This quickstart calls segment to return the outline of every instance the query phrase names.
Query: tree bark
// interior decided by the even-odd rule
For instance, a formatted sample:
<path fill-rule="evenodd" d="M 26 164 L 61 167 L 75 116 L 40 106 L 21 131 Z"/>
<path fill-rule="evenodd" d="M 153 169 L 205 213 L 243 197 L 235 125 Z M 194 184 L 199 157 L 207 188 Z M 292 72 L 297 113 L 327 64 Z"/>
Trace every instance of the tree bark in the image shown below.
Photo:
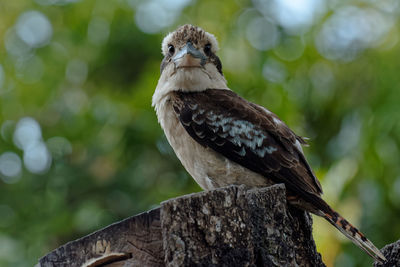
<path fill-rule="evenodd" d="M 316 250 L 312 235 L 312 221 L 310 215 L 296 209 L 288 209 L 286 202 L 285 188 L 282 184 L 264 188 L 247 190 L 242 186 L 238 187 L 232 186 L 210 191 L 186 196 L 170 200 L 162 204 L 161 219 L 165 262 L 167 266 L 325 266 Z"/>
<path fill-rule="evenodd" d="M 75 241 L 69 242 L 40 259 L 38 266 L 229 266 L 325 266 L 312 238 L 312 220 L 309 213 L 287 206 L 285 188 L 282 184 L 264 188 L 249 189 L 243 186 L 231 186 L 184 196 L 163 202 L 159 208 L 126 219 Z"/>
<path fill-rule="evenodd" d="M 387 245 L 383 248 L 381 250 L 387 260 L 384 264 L 376 263 L 375 262 L 374 267 L 387 267 L 400 266 L 400 240 L 397 241 L 391 244 Z"/>

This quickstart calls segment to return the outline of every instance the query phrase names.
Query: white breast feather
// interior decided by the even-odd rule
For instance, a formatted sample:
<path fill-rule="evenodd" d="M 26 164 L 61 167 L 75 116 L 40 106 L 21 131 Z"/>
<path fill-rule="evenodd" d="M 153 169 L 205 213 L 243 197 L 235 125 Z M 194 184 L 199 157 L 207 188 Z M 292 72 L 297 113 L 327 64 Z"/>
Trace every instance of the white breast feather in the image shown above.
<path fill-rule="evenodd" d="M 230 90 L 227 86 L 225 78 L 221 75 L 219 73 L 215 66 L 215 65 L 209 63 L 204 66 L 204 69 L 200 68 L 182 69 L 175 69 L 173 64 L 168 65 L 163 71 L 158 82 L 155 92 L 152 99 L 152 106 L 156 107 L 157 103 L 158 103 L 170 92 L 176 90 L 191 92 L 198 92 L 203 91 L 207 89 L 223 89 Z"/>
<path fill-rule="evenodd" d="M 227 87 L 225 78 L 219 74 L 214 64 L 206 64 L 204 69 L 197 68 L 181 70 L 183 69 L 174 70 L 173 63 L 164 69 L 160 78 L 152 99 L 152 104 L 155 108 L 158 120 L 165 133 L 168 141 L 185 168 L 189 173 L 203 189 L 211 189 L 233 184 L 252 184 L 255 186 L 265 186 L 273 184 L 270 180 L 228 159 L 210 148 L 205 148 L 195 141 L 186 131 L 178 119 L 169 100 L 169 93 L 176 90 L 191 92 L 198 91 L 203 91 L 207 89 L 222 89 L 231 90 Z M 247 146 L 256 148 L 261 144 L 265 136 L 257 132 L 251 124 L 245 121 L 236 121 L 232 118 L 226 117 L 208 112 L 206 116 L 208 120 L 215 121 L 220 120 L 221 125 L 226 125 L 234 120 L 234 126 L 231 132 L 226 132 L 224 136 L 241 134 L 247 135 L 251 133 L 247 131 L 253 131 L 254 140 L 236 138 L 236 143 L 243 147 L 238 151 L 239 155 L 244 156 L 246 152 L 242 144 Z M 201 119 L 193 118 L 196 123 L 202 123 Z"/>

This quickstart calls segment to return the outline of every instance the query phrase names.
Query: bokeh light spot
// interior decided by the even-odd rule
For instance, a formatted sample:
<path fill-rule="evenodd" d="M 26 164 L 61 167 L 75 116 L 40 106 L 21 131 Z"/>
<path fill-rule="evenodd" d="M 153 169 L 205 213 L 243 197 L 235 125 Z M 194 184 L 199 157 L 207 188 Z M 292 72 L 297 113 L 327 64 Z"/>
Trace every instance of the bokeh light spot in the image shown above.
<path fill-rule="evenodd" d="M 0 157 L 0 176 L 3 181 L 7 183 L 14 183 L 19 180 L 22 169 L 22 165 L 20 157 L 15 153 L 13 152 L 4 152 Z"/>
<path fill-rule="evenodd" d="M 51 153 L 53 157 L 53 158 L 57 159 L 63 157 L 64 155 L 68 155 L 72 153 L 72 145 L 66 138 L 57 136 L 51 138 L 46 141 L 47 146 Z"/>
<path fill-rule="evenodd" d="M 50 167 L 52 158 L 45 144 L 42 139 L 42 135 L 41 128 L 38 122 L 32 118 L 28 117 L 20 119 L 16 126 L 13 138 L 15 144 L 24 151 L 23 159 L 25 167 L 31 172 L 39 174 L 47 171 Z"/>
<path fill-rule="evenodd" d="M 304 51 L 305 47 L 303 43 L 299 38 L 294 38 L 288 37 L 284 39 L 283 39 L 279 45 L 274 50 L 275 54 L 280 58 L 283 60 L 288 61 L 293 61 L 300 58 L 302 55 Z"/>
<path fill-rule="evenodd" d="M 173 23 L 175 15 L 173 12 L 169 12 L 161 6 L 155 1 L 149 1 L 145 2 L 138 7 L 137 12 L 135 18 L 137 25 L 143 32 L 150 33 L 156 33 Z"/>
<path fill-rule="evenodd" d="M 74 114 L 79 114 L 77 113 L 81 112 L 88 102 L 88 98 L 86 94 L 83 90 L 70 88 L 64 93 L 63 98 L 65 105 L 68 110 L 69 111 Z"/>
<path fill-rule="evenodd" d="M 251 45 L 255 48 L 259 50 L 268 50 L 276 46 L 279 41 L 279 33 L 276 25 L 272 22 L 264 18 L 260 17 L 256 17 L 251 20 L 248 25 L 246 31 L 246 36 Z"/>
<path fill-rule="evenodd" d="M 15 239 L 12 237 L 4 234 L 0 234 L 0 259 L 4 260 L 8 260 L 14 262 L 17 257 L 18 259 L 18 256 L 23 249 L 21 243 L 17 240 L 19 239 Z"/>
<path fill-rule="evenodd" d="M 66 79 L 70 82 L 78 85 L 83 84 L 86 80 L 88 72 L 88 67 L 86 62 L 82 60 L 78 59 L 72 59 L 72 60 L 68 62 L 66 69 Z"/>
<path fill-rule="evenodd" d="M 45 15 L 40 12 L 36 11 L 28 11 L 20 15 L 16 24 L 16 32 L 19 37 L 28 45 L 33 48 L 40 47 L 44 46 L 48 44 L 51 38 L 52 34 L 52 26 L 50 22 Z"/>
<path fill-rule="evenodd" d="M 23 158 L 25 167 L 31 172 L 36 174 L 40 174 L 46 172 L 49 168 L 51 164 L 51 156 L 46 146 L 43 142 L 38 142 L 31 146 L 26 150 L 25 149 Z"/>
<path fill-rule="evenodd" d="M 315 91 L 318 95 L 319 98 L 324 100 L 328 98 L 335 92 L 331 89 L 333 89 L 335 81 L 335 78 L 330 66 L 326 63 L 322 62 L 317 62 L 311 66 L 309 73 L 310 79 L 313 86 L 316 90 Z"/>
<path fill-rule="evenodd" d="M 272 14 L 279 23 L 280 25 L 284 27 L 288 30 L 293 34 L 301 34 L 311 26 L 317 13 L 321 13 L 324 8 L 324 2 L 319 0 L 274 0 L 271 7 L 273 11 Z"/>
<path fill-rule="evenodd" d="M 334 158 L 338 158 L 342 157 L 347 154 L 356 153 L 359 149 L 358 145 L 360 141 L 360 137 L 362 126 L 362 122 L 358 113 L 353 112 L 346 116 L 342 121 L 341 128 L 337 136 L 336 136 L 330 140 L 327 147 L 329 152 Z"/>
<path fill-rule="evenodd" d="M 42 136 L 41 130 L 40 126 L 38 122 L 32 118 L 28 117 L 27 117 L 20 119 L 16 126 L 16 129 L 14 133 L 14 143 L 21 149 L 25 150 L 32 146 L 41 140 Z"/>
<path fill-rule="evenodd" d="M 0 63 L 0 90 L 2 89 L 5 81 L 5 75 L 4 70 L 2 65 Z"/>
<path fill-rule="evenodd" d="M 35 0 L 38 4 L 46 6 L 49 5 L 65 5 L 78 2 L 81 0 Z"/>
<path fill-rule="evenodd" d="M 86 232 L 95 228 L 100 224 L 102 218 L 103 212 L 102 210 L 96 203 L 92 202 L 87 202 L 82 204 L 82 205 L 79 209 L 75 214 L 74 223 L 76 228 L 82 232 Z"/>
<path fill-rule="evenodd" d="M 351 61 L 363 50 L 369 47 L 373 47 L 380 44 L 393 25 L 393 20 L 389 17 L 374 9 L 365 9 L 353 6 L 347 6 L 337 10 L 323 25 L 321 31 L 317 34 L 315 42 L 318 50 L 322 55 L 328 59 L 335 60 Z"/>
<path fill-rule="evenodd" d="M 156 33 L 169 26 L 172 25 L 175 20 L 179 15 L 183 8 L 189 4 L 191 0 L 152 0 L 148 1 L 145 1 L 139 4 L 136 8 L 135 21 L 138 27 L 144 32 L 152 34 Z M 133 6 L 136 3 L 131 2 Z"/>
<path fill-rule="evenodd" d="M 22 58 L 16 62 L 15 66 L 16 72 L 16 76 L 22 81 L 27 84 L 32 84 L 36 82 L 40 81 L 44 73 L 44 64 L 40 57 L 36 56 L 30 56 L 32 57 Z"/>
<path fill-rule="evenodd" d="M 110 26 L 109 22 L 105 19 L 100 17 L 93 17 L 89 23 L 88 28 L 88 39 L 92 44 L 99 45 L 106 43 L 109 37 L 110 31 Z"/>
<path fill-rule="evenodd" d="M 263 68 L 263 72 L 264 78 L 265 78 L 269 81 L 275 83 L 281 83 L 285 80 L 287 75 L 287 71 L 285 65 L 278 61 L 271 58 L 266 61 Z"/>
<path fill-rule="evenodd" d="M 23 58 L 28 56 L 31 52 L 31 48 L 17 35 L 14 28 L 10 28 L 6 33 L 4 39 L 5 47 L 9 55 L 19 58 Z"/>

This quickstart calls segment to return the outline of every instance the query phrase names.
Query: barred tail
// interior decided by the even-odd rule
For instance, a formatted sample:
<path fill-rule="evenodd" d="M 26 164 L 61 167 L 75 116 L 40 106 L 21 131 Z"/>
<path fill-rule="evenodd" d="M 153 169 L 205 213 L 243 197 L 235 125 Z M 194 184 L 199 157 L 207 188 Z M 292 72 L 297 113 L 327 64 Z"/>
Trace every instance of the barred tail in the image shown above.
<path fill-rule="evenodd" d="M 335 211 L 331 209 L 331 211 L 327 213 L 324 213 L 323 217 L 328 221 L 340 231 L 355 244 L 362 249 L 372 257 L 376 260 L 382 263 L 386 261 L 386 259 L 379 249 L 375 247 L 375 245 L 364 236 L 366 235 L 363 234 Z"/>

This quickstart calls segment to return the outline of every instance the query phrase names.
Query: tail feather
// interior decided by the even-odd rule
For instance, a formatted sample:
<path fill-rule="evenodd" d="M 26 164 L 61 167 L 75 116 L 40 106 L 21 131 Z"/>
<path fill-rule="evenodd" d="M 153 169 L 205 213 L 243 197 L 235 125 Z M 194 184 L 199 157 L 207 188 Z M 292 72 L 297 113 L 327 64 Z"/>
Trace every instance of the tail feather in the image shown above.
<path fill-rule="evenodd" d="M 298 195 L 289 195 L 288 200 L 290 204 L 301 209 L 306 210 L 324 218 L 340 231 L 356 245 L 363 250 L 378 262 L 383 263 L 387 260 L 385 257 L 375 245 L 365 237 L 366 236 L 335 211 L 318 195 L 314 194 L 308 194 L 306 199 Z"/>
<path fill-rule="evenodd" d="M 374 244 L 366 238 L 364 234 L 360 232 L 357 228 L 352 225 L 345 219 L 336 212 L 331 209 L 331 212 L 323 214 L 323 217 L 339 230 L 341 232 L 355 244 L 362 249 L 372 257 L 376 260 L 382 263 L 386 261 L 386 258 Z"/>

